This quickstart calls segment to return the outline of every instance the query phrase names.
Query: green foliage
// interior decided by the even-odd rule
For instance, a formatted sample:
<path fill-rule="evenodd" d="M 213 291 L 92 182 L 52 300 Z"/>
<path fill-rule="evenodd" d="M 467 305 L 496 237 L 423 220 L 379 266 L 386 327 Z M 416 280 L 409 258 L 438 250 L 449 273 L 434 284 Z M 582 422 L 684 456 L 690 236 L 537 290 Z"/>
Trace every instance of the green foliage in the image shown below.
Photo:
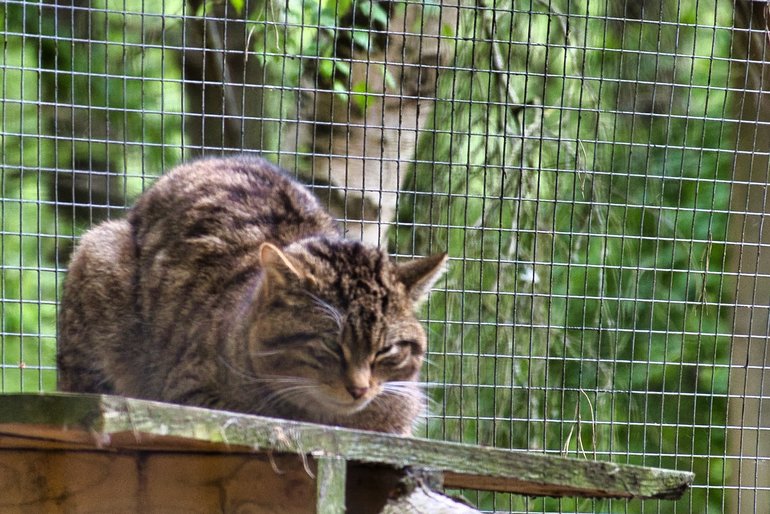
<path fill-rule="evenodd" d="M 666 21 L 699 26 L 637 22 L 611 23 L 602 18 L 609 13 L 591 3 L 592 18 L 583 3 L 512 1 L 494 4 L 496 9 L 465 14 L 454 70 L 443 75 L 432 125 L 437 130 L 423 135 L 409 188 L 415 192 L 400 203 L 401 224 L 392 241 L 400 252 L 421 254 L 446 248 L 456 260 L 450 268 L 447 293 L 434 296 L 427 312 L 433 333 L 428 381 L 446 385 L 432 392 L 440 417 L 431 418 L 426 432 L 432 437 L 588 455 L 628 452 L 628 462 L 695 470 L 699 485 L 723 483 L 725 431 L 726 413 L 730 312 L 722 306 L 730 289 L 723 276 L 731 162 L 728 151 L 736 143 L 722 121 L 726 113 L 731 4 L 682 2 Z M 492 494 L 479 497 L 484 507 L 597 510 L 596 502 L 516 501 Z M 697 488 L 689 500 L 714 512 L 721 510 L 722 494 Z M 663 502 L 655 508 L 666 513 L 675 506 Z M 569 31 L 564 14 L 569 9 Z"/>
<path fill-rule="evenodd" d="M 56 380 L 55 363 L 56 305 L 63 277 L 62 253 L 72 245 L 73 237 L 92 224 L 76 222 L 74 213 L 83 207 L 54 207 L 57 180 L 67 174 L 95 182 L 113 172 L 111 185 L 128 198 L 142 190 L 146 175 L 157 175 L 167 164 L 179 160 L 181 141 L 181 90 L 177 80 L 180 74 L 157 48 L 144 50 L 138 45 L 161 34 L 160 18 L 139 16 L 153 13 L 139 0 L 123 2 L 124 13 L 106 14 L 110 2 L 91 2 L 92 11 L 76 11 L 76 23 L 64 23 L 53 14 L 50 7 L 0 4 L 0 26 L 7 30 L 0 58 L 0 147 L 2 235 L 0 242 L 2 262 L 1 298 L 2 340 L 0 344 L 0 392 L 54 390 Z M 119 212 L 121 207 L 93 204 L 87 208 L 91 217 L 96 209 Z"/>
<path fill-rule="evenodd" d="M 0 240 L 0 255 L 2 259 L 2 276 L 0 283 L 2 338 L 0 365 L 0 391 L 27 391 L 50 390 L 55 389 L 55 348 L 56 292 L 57 280 L 56 271 L 49 262 L 54 250 L 56 229 L 50 209 L 39 208 L 35 201 L 41 191 L 42 184 L 36 181 L 34 174 L 28 173 L 21 177 L 4 174 L 1 183 L 2 220 L 0 224 L 3 236 Z"/>
<path fill-rule="evenodd" d="M 382 93 L 382 84 L 371 84 L 369 74 L 363 78 L 352 76 L 351 67 L 355 61 L 368 61 L 367 67 L 377 68 L 384 78 L 385 86 L 389 91 L 398 91 L 400 87 L 389 68 L 385 51 L 388 30 L 419 32 L 421 25 L 419 18 L 410 28 L 391 21 L 404 13 L 409 2 L 386 2 L 367 0 L 301 0 L 285 2 L 273 2 L 265 0 L 249 12 L 249 50 L 265 70 L 266 82 L 279 86 L 277 91 L 270 89 L 264 92 L 267 98 L 266 108 L 273 116 L 284 119 L 296 114 L 287 109 L 275 110 L 276 105 L 283 105 L 286 91 L 297 87 L 312 88 L 316 92 L 332 92 L 343 105 L 348 103 L 362 114 Z M 439 6 L 427 1 L 421 11 L 426 15 L 438 14 Z M 441 32 L 447 37 L 453 36 L 453 29 L 445 24 Z M 237 7 L 238 3 L 229 2 Z"/>
<path fill-rule="evenodd" d="M 349 54 L 357 50 L 369 53 L 378 31 L 386 30 L 390 15 L 379 2 L 368 0 L 299 0 L 273 4 L 268 1 L 251 13 L 250 40 L 257 58 L 266 69 L 276 72 L 276 78 L 283 84 L 299 85 L 302 74 L 312 68 L 316 81 L 316 86 L 336 92 L 347 102 L 349 92 L 356 91 L 355 102 L 365 109 L 365 84 L 350 84 Z M 292 60 L 284 57 L 292 55 Z"/>
<path fill-rule="evenodd" d="M 35 170 L 51 163 L 46 157 L 52 153 L 52 141 L 36 137 L 41 131 L 39 108 L 35 103 L 40 75 L 35 71 L 36 53 L 34 47 L 22 44 L 22 37 L 9 37 L 0 56 L 0 82 L 1 86 L 0 119 L 3 125 L 0 135 L 0 164 L 2 172 L 0 179 L 0 257 L 2 273 L 0 280 L 0 329 L 2 335 L 0 345 L 0 391 L 34 391 L 53 388 L 55 384 L 55 365 L 56 271 L 51 259 L 54 253 L 57 231 L 51 206 L 41 206 L 35 201 L 47 193 Z M 20 26 L 20 11 L 0 8 L 0 25 Z"/>

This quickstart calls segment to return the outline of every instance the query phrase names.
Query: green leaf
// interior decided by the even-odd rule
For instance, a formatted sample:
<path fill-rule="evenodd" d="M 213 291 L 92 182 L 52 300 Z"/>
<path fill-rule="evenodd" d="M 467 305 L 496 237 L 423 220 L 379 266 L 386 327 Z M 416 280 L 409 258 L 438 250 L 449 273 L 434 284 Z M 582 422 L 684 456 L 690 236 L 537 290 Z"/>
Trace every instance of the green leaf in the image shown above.
<path fill-rule="evenodd" d="M 374 100 L 374 99 L 369 93 L 366 81 L 360 81 L 351 87 L 351 98 L 354 103 L 362 113 L 365 113 L 369 106 Z"/>
<path fill-rule="evenodd" d="M 338 13 L 335 7 L 331 6 L 321 10 L 319 18 L 318 23 L 321 27 L 337 27 L 338 23 Z"/>
<path fill-rule="evenodd" d="M 369 31 L 365 30 L 357 29 L 353 29 L 351 35 L 354 44 L 368 51 L 370 47 L 370 35 Z"/>
<path fill-rule="evenodd" d="M 322 50 L 318 45 L 317 40 L 311 39 L 313 40 L 306 40 L 303 47 L 297 47 L 295 53 L 306 57 L 324 57 Z"/>
<path fill-rule="evenodd" d="M 379 3 L 366 0 L 359 4 L 359 10 L 373 21 L 386 26 L 388 22 L 388 16 L 387 12 Z"/>
<path fill-rule="evenodd" d="M 347 14 L 351 10 L 352 6 L 352 0 L 336 0 L 336 5 L 338 16 L 343 16 Z"/>
<path fill-rule="evenodd" d="M 244 0 L 230 0 L 230 4 L 235 8 L 238 14 L 242 14 L 244 6 Z"/>
<path fill-rule="evenodd" d="M 336 95 L 342 102 L 347 103 L 350 96 L 345 84 L 340 81 L 334 81 L 333 86 L 334 92 L 335 90 Z"/>
<path fill-rule="evenodd" d="M 318 72 L 321 77 L 328 79 L 332 77 L 334 70 L 334 61 L 326 59 L 321 59 L 318 63 Z"/>
<path fill-rule="evenodd" d="M 350 77 L 350 66 L 347 62 L 340 60 L 334 60 L 334 66 L 338 72 L 346 77 Z"/>

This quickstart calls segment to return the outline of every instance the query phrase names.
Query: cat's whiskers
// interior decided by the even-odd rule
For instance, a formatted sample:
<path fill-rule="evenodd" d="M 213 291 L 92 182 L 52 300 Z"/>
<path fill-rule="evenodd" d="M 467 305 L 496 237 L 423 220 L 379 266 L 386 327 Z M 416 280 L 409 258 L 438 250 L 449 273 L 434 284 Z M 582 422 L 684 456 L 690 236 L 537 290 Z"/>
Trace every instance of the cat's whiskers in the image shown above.
<path fill-rule="evenodd" d="M 244 379 L 246 384 L 269 384 L 281 382 L 288 382 L 295 383 L 301 381 L 313 382 L 305 378 L 285 375 L 261 374 L 257 376 L 237 367 L 220 354 L 217 359 L 230 370 L 241 378 Z M 277 351 L 273 353 L 281 353 L 281 351 Z"/>
<path fill-rule="evenodd" d="M 264 380 L 269 381 L 272 383 L 293 383 L 298 384 L 303 383 L 313 384 L 317 383 L 313 380 L 305 377 L 301 377 L 285 375 L 274 375 L 266 374 L 261 376 Z"/>
<path fill-rule="evenodd" d="M 279 348 L 281 349 L 258 351 L 259 352 L 249 351 L 249 357 L 264 357 L 278 355 L 286 352 L 288 349 Z"/>
<path fill-rule="evenodd" d="M 390 394 L 390 395 L 423 400 L 427 399 L 427 397 L 423 391 L 418 387 L 414 387 L 419 384 L 413 382 L 387 382 L 382 384 L 383 394 Z"/>
<path fill-rule="evenodd" d="M 269 394 L 259 400 L 256 406 L 257 410 L 270 410 L 275 408 L 276 406 L 288 403 L 299 403 L 303 404 L 307 402 L 293 402 L 297 398 L 308 398 L 308 390 L 315 388 L 318 385 L 305 379 L 298 379 L 295 383 L 295 385 L 282 385 L 277 388 L 271 387 Z M 297 382 L 309 382 L 307 383 L 296 383 Z"/>
<path fill-rule="evenodd" d="M 251 375 L 243 370 L 238 368 L 232 363 L 227 360 L 222 354 L 216 356 L 220 362 L 231 371 L 236 374 L 242 378 L 250 379 L 255 378 Z"/>
<path fill-rule="evenodd" d="M 327 344 L 323 344 L 320 348 L 325 352 L 337 359 L 339 358 L 338 352 Z"/>
<path fill-rule="evenodd" d="M 422 360 L 423 364 L 431 367 L 434 368 L 436 367 L 436 364 L 430 359 L 425 355 L 423 355 Z"/>
<path fill-rule="evenodd" d="M 308 291 L 304 291 L 306 295 L 311 298 L 316 308 L 335 323 L 340 330 L 344 327 L 345 317 L 340 311 L 333 306 L 316 295 Z"/>
<path fill-rule="evenodd" d="M 417 400 L 428 408 L 428 410 L 434 410 L 438 403 L 431 398 L 420 389 L 422 384 L 411 382 L 390 382 L 383 385 L 383 392 L 373 399 L 373 403 L 381 404 L 387 400 L 388 396 L 401 398 L 409 400 Z M 419 386 L 418 388 L 408 387 L 407 384 Z"/>

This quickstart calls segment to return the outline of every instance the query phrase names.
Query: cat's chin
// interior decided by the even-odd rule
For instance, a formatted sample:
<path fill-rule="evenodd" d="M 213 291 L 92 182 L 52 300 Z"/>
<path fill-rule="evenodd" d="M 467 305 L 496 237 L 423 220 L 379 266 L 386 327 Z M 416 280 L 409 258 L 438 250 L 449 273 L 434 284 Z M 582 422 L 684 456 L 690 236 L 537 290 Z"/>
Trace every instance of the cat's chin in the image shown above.
<path fill-rule="evenodd" d="M 354 414 L 361 411 L 369 405 L 371 401 L 366 401 L 362 402 L 357 402 L 353 404 L 337 406 L 335 409 L 337 415 L 343 415 L 345 416 Z"/>
<path fill-rule="evenodd" d="M 371 399 L 362 400 L 347 402 L 343 402 L 333 398 L 327 398 L 323 403 L 319 403 L 318 407 L 337 416 L 345 416 L 354 414 L 364 409 L 371 403 Z"/>
<path fill-rule="evenodd" d="M 347 416 L 352 415 L 366 408 L 374 398 L 366 398 L 358 400 L 353 400 L 347 401 L 341 400 L 336 397 L 321 393 L 319 394 L 314 394 L 314 401 L 309 405 L 305 406 L 311 410 L 314 411 L 322 417 L 328 417 L 330 414 L 332 417 Z"/>

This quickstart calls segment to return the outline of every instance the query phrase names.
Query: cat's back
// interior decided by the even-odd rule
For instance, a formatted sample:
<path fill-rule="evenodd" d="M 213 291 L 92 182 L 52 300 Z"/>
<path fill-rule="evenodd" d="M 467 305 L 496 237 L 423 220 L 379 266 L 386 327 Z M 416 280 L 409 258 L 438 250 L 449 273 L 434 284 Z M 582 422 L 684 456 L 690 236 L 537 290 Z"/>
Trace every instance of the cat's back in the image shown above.
<path fill-rule="evenodd" d="M 149 246 L 160 244 L 213 242 L 220 238 L 225 245 L 258 244 L 268 240 L 282 247 L 300 239 L 317 235 L 338 235 L 335 223 L 309 191 L 276 166 L 261 158 L 242 156 L 220 158 L 204 158 L 179 165 L 160 178 L 153 186 L 140 197 L 129 216 L 139 244 Z"/>
<path fill-rule="evenodd" d="M 258 247 L 266 241 L 282 247 L 309 236 L 338 236 L 335 222 L 305 188 L 270 162 L 256 157 L 201 158 L 173 168 L 141 195 L 125 219 L 106 223 L 89 231 L 73 256 L 62 300 L 59 343 L 60 386 L 66 390 L 88 392 L 111 392 L 157 399 L 171 399 L 164 389 L 173 373 L 191 369 L 193 378 L 179 386 L 193 390 L 216 379 L 212 354 L 220 341 L 225 341 L 232 321 L 260 270 Z M 203 399 L 189 402 L 204 405 Z"/>

